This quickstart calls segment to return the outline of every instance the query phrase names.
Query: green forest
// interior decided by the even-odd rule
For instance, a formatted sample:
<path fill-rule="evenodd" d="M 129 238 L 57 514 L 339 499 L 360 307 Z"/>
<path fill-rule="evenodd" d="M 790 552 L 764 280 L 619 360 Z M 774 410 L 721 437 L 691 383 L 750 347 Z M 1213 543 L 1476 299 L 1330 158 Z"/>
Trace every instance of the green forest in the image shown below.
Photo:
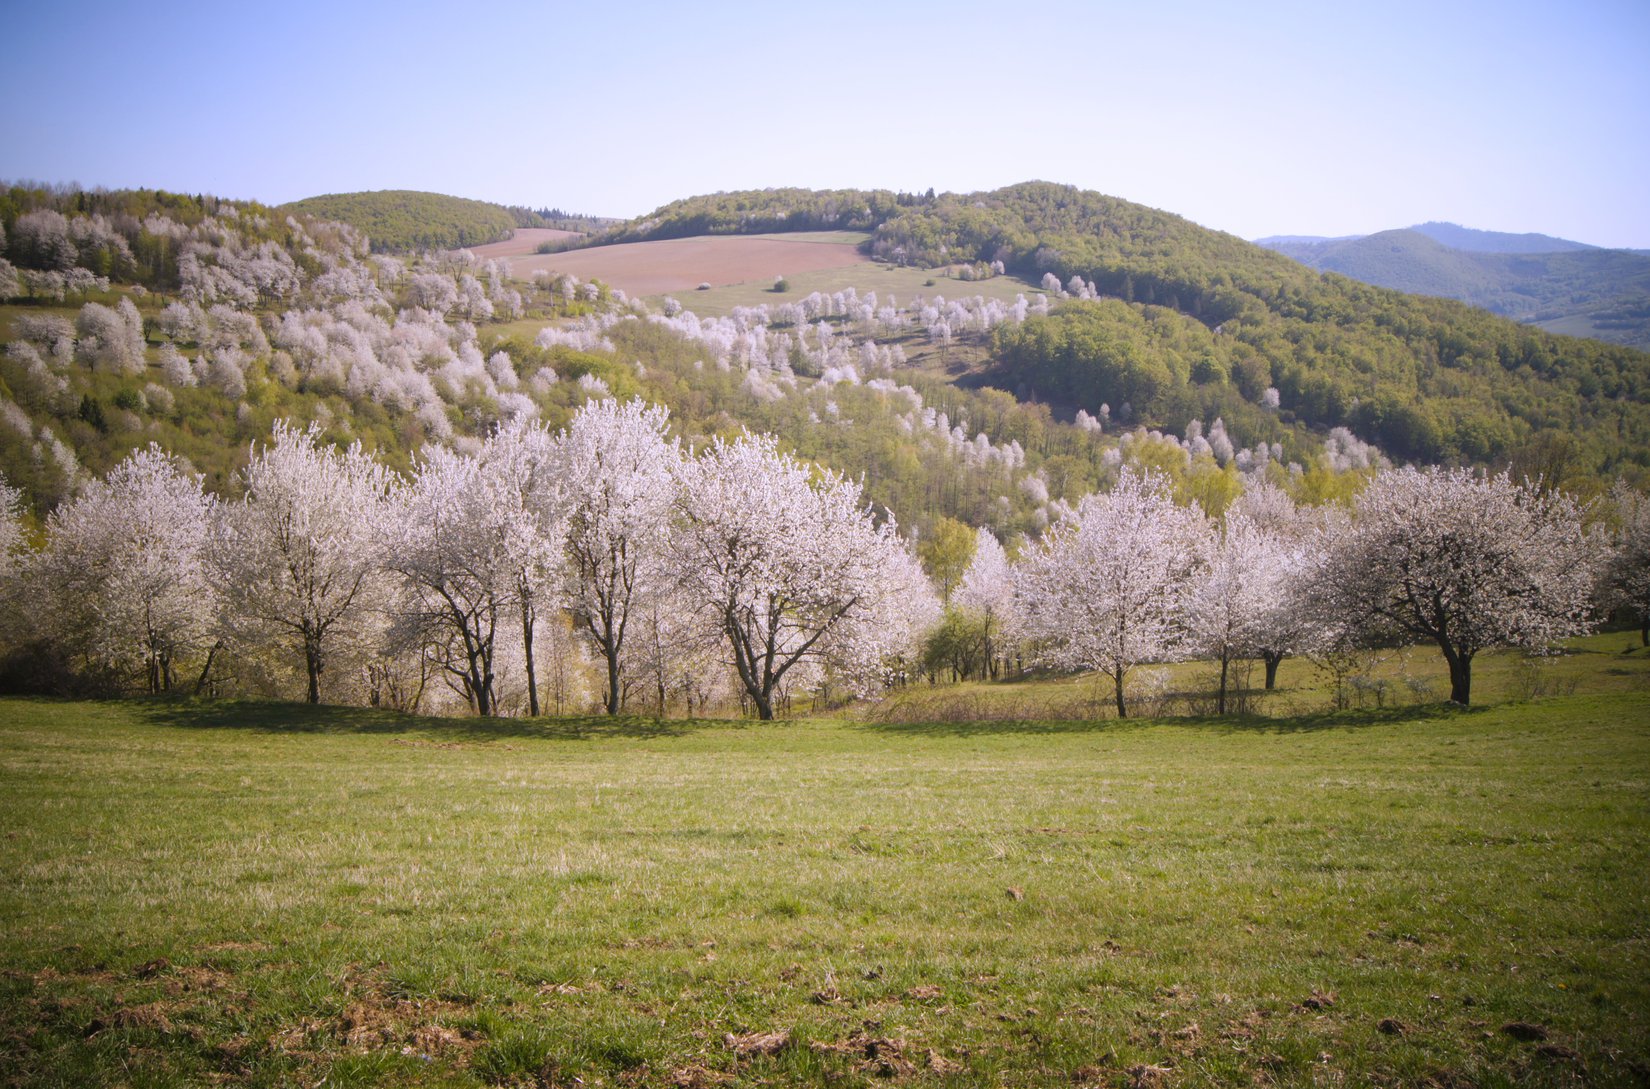
<path fill-rule="evenodd" d="M 300 213 L 320 219 L 344 222 L 367 234 L 374 252 L 405 253 L 428 249 L 446 249 L 484 244 L 508 238 L 517 226 L 541 226 L 527 209 L 513 210 L 486 202 L 417 191 L 387 190 L 316 196 L 281 206 L 279 211 Z"/>

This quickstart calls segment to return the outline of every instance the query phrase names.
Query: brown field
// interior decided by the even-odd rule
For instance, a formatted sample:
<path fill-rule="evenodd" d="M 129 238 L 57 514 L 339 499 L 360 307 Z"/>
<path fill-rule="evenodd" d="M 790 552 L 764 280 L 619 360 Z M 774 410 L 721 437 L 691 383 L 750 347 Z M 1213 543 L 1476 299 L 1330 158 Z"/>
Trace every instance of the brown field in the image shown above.
<path fill-rule="evenodd" d="M 582 280 L 600 280 L 635 297 L 694 290 L 701 282 L 719 286 L 750 282 L 770 282 L 774 277 L 871 263 L 869 258 L 859 252 L 853 236 L 840 232 L 812 235 L 714 236 L 620 244 L 552 254 L 512 258 L 513 275 L 522 279 L 541 269 L 570 274 Z"/>
<path fill-rule="evenodd" d="M 578 232 L 544 228 L 517 228 L 511 238 L 498 242 L 467 248 L 481 259 L 514 258 L 535 254 L 538 246 L 546 242 L 579 237 Z"/>

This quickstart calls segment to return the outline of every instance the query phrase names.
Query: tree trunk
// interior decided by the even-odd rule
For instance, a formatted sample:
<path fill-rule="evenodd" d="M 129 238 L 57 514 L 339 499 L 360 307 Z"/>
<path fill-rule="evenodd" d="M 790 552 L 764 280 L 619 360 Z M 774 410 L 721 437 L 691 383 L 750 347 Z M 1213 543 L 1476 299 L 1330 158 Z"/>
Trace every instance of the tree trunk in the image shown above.
<path fill-rule="evenodd" d="M 1220 660 L 1220 673 L 1219 688 L 1217 696 L 1217 715 L 1224 715 L 1226 711 L 1228 676 L 1230 657 L 1229 652 L 1223 650 Z"/>
<path fill-rule="evenodd" d="M 222 643 L 216 641 L 209 650 L 205 664 L 195 686 L 194 695 L 200 696 L 206 688 L 215 657 Z"/>
<path fill-rule="evenodd" d="M 1467 707 L 1470 703 L 1471 669 L 1472 654 L 1456 652 L 1452 647 L 1446 645 L 1442 648 L 1448 664 L 1451 684 L 1450 701 Z"/>
<path fill-rule="evenodd" d="M 540 712 L 539 698 L 537 688 L 534 649 L 534 614 L 530 602 L 524 600 L 522 611 L 523 633 L 526 677 L 529 699 L 529 714 L 533 717 L 539 716 Z"/>
<path fill-rule="evenodd" d="M 1262 651 L 1262 659 L 1264 664 L 1265 680 L 1264 686 L 1265 690 L 1270 691 L 1275 690 L 1277 670 L 1284 656 L 1282 651 Z"/>
<path fill-rule="evenodd" d="M 620 692 L 620 671 L 617 650 L 609 643 L 604 643 L 604 655 L 607 663 L 608 687 L 604 702 L 605 711 L 609 715 L 615 715 L 619 713 L 621 699 Z"/>
<path fill-rule="evenodd" d="M 1124 692 L 1124 675 L 1120 672 L 1114 676 L 1115 703 L 1118 719 L 1126 718 L 1126 710 Z"/>
<path fill-rule="evenodd" d="M 319 647 L 306 641 L 306 667 L 308 679 L 308 688 L 307 699 L 309 703 L 316 704 L 320 703 L 319 680 L 323 667 Z"/>

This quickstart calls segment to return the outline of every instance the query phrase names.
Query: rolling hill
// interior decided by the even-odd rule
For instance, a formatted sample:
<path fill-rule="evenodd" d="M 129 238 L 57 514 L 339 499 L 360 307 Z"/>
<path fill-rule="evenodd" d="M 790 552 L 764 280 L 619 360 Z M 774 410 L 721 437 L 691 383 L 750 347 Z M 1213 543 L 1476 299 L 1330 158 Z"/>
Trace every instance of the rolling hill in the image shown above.
<path fill-rule="evenodd" d="M 344 222 L 367 234 L 374 252 L 409 252 L 426 249 L 447 249 L 497 242 L 508 238 L 518 226 L 531 226 L 506 207 L 482 201 L 417 191 L 389 190 L 315 196 L 278 207 L 277 211 L 309 215 L 318 219 Z"/>
<path fill-rule="evenodd" d="M 689 198 L 604 236 L 640 247 L 683 247 L 695 229 L 753 244 L 780 222 L 818 233 L 779 233 L 791 245 L 847 249 L 854 261 L 828 271 L 832 284 L 769 293 L 696 318 L 697 291 L 651 313 L 619 301 L 594 271 L 573 278 L 450 252 L 395 263 L 366 261 L 360 233 L 304 215 L 171 195 L 8 190 L 0 215 L 20 277 L 0 315 L 0 466 L 42 512 L 72 488 L 81 466 L 98 473 L 151 438 L 191 458 L 218 489 L 277 417 L 316 422 L 403 465 L 424 441 L 461 441 L 516 413 L 559 421 L 595 389 L 670 405 L 686 435 L 712 435 L 743 425 L 776 433 L 806 456 L 868 481 L 871 495 L 904 518 L 954 517 L 1021 531 L 1037 511 L 1028 494 L 1070 499 L 1098 485 L 1126 435 L 1193 435 L 1222 421 L 1221 474 L 1264 445 L 1279 469 L 1354 471 L 1371 459 L 1338 456 L 1360 439 L 1400 461 L 1549 467 L 1559 454 L 1568 480 L 1650 476 L 1650 355 L 1597 341 L 1554 336 L 1458 303 L 1374 288 L 1155 209 L 1072 187 L 1034 182 L 972 194 L 764 191 Z M 76 283 L 35 261 L 42 230 L 56 222 L 84 266 Z M 416 219 L 418 200 L 402 204 L 413 237 L 440 229 Z M 857 228 L 866 253 L 843 243 Z"/>
<path fill-rule="evenodd" d="M 721 193 L 678 201 L 590 240 L 594 243 L 772 231 L 783 222 L 814 230 L 847 224 L 871 228 L 870 253 L 887 262 L 925 267 L 988 262 L 1049 289 L 1050 295 L 1098 298 L 1085 318 L 1034 318 L 994 346 L 994 365 L 973 380 L 1094 414 L 1104 405 L 1132 421 L 1178 431 L 1191 420 L 1220 417 L 1246 435 L 1264 435 L 1274 425 L 1268 390 L 1276 390 L 1280 418 L 1322 430 L 1343 426 L 1401 459 L 1428 462 L 1506 462 L 1546 433 L 1568 436 L 1594 471 L 1608 472 L 1650 456 L 1650 356 L 1602 342 L 1550 335 L 1460 303 L 1372 287 L 1341 274 L 1321 275 L 1284 255 L 1163 211 L 1070 186 L 1030 181 L 991 192 L 911 195 L 882 191 L 756 191 Z M 1585 251 L 1551 256 L 1499 255 L 1495 260 L 1562 267 L 1612 256 L 1616 251 Z M 1418 232 L 1399 241 L 1453 253 Z"/>

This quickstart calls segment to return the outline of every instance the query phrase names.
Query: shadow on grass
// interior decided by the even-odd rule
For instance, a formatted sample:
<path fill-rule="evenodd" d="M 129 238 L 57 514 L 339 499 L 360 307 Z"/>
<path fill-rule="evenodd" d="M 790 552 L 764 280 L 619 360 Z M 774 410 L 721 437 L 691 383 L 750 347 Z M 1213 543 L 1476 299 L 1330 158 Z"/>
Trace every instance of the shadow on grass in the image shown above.
<path fill-rule="evenodd" d="M 659 720 L 637 716 L 596 716 L 521 718 L 449 718 L 409 714 L 384 709 L 254 700 L 177 700 L 145 699 L 122 703 L 150 724 L 190 729 L 223 729 L 292 734 L 340 734 L 412 736 L 432 742 L 488 742 L 523 739 L 577 741 L 617 738 L 642 739 L 685 736 L 708 729 L 741 725 L 717 720 Z"/>
<path fill-rule="evenodd" d="M 1478 713 L 1482 708 L 1465 708 L 1449 703 L 1323 712 L 1280 718 L 1253 715 L 1136 717 L 1126 718 L 1023 720 L 1019 719 L 916 722 L 911 723 L 864 721 L 859 724 L 860 729 L 893 735 L 962 737 L 1010 734 L 1074 734 L 1136 731 L 1165 726 L 1225 734 L 1282 734 L 1359 729 L 1378 726 L 1454 719 Z"/>

